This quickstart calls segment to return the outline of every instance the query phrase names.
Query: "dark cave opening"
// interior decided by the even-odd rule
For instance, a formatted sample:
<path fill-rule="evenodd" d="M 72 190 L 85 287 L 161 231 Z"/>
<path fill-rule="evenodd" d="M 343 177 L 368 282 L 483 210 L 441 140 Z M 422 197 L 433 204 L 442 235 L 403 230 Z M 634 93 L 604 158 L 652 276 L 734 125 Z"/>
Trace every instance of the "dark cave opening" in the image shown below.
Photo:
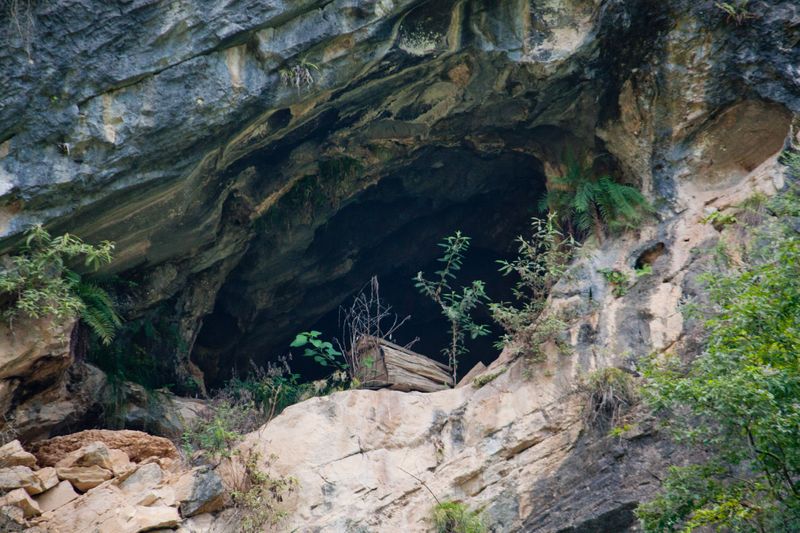
<path fill-rule="evenodd" d="M 385 176 L 334 210 L 309 233 L 312 217 L 306 217 L 299 223 L 267 227 L 221 291 L 213 313 L 205 317 L 191 356 L 212 388 L 220 386 L 233 375 L 246 375 L 254 363 L 262 367 L 291 351 L 289 345 L 297 333 L 313 329 L 321 331 L 327 340 L 340 336 L 339 307 L 350 303 L 354 295 L 375 275 L 379 279 L 382 299 L 399 315 L 411 317 L 397 334 L 396 341 L 402 344 L 420 338 L 411 349 L 446 363 L 441 351 L 448 339 L 448 323 L 436 305 L 418 293 L 412 278 L 420 270 L 431 276 L 438 267 L 442 239 L 458 230 L 473 239 L 454 289 L 478 279 L 485 281 L 488 295 L 495 301 L 510 301 L 514 278 L 500 275 L 496 261 L 514 256 L 517 236 L 526 233 L 544 188 L 544 174 L 539 160 L 518 151 L 487 155 L 460 148 L 437 148 L 426 151 L 407 165 Z M 467 342 L 470 353 L 459 360 L 459 377 L 469 371 L 477 362 L 490 363 L 500 353 L 493 345 L 502 333 L 492 321 L 487 308 L 483 307 L 474 313 L 478 322 L 491 326 L 491 335 Z M 296 350 L 292 358 L 292 370 L 307 379 L 318 379 L 330 372 Z"/>

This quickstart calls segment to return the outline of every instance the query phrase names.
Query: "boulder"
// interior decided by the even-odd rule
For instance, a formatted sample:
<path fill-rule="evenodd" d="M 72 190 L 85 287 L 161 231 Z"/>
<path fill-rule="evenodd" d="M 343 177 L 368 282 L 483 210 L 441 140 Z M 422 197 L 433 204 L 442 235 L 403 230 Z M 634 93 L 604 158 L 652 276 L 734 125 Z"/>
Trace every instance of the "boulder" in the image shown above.
<path fill-rule="evenodd" d="M 21 488 L 10 491 L 0 499 L 0 507 L 8 506 L 9 505 L 19 507 L 23 511 L 25 519 L 42 514 L 42 511 L 38 504 L 32 499 L 26 490 Z"/>
<path fill-rule="evenodd" d="M 70 482 L 65 480 L 59 483 L 51 489 L 37 496 L 35 500 L 43 513 L 59 508 L 77 498 L 78 495 L 73 488 Z"/>
<path fill-rule="evenodd" d="M 114 477 L 112 472 L 99 466 L 95 465 L 89 467 L 77 466 L 56 468 L 59 479 L 69 481 L 74 487 L 83 492 L 87 491 Z"/>
<path fill-rule="evenodd" d="M 147 434 L 143 432 L 130 430 L 88 430 L 57 437 L 34 443 L 31 447 L 31 451 L 37 458 L 40 465 L 53 466 L 68 454 L 77 450 L 88 444 L 95 442 L 102 442 L 110 449 L 116 449 L 125 452 L 131 461 L 138 463 L 147 458 L 153 456 L 172 459 L 179 459 L 179 454 L 174 444 L 168 439 Z"/>
<path fill-rule="evenodd" d="M 34 455 L 24 450 L 19 441 L 20 440 L 14 440 L 0 447 L 0 467 L 23 466 L 34 468 L 36 467 L 36 459 Z"/>
<path fill-rule="evenodd" d="M 29 494 L 37 494 L 43 492 L 44 488 L 41 481 L 29 467 L 23 466 L 12 466 L 14 467 L 0 468 L 0 490 L 12 490 L 20 488 L 24 488 Z"/>
<path fill-rule="evenodd" d="M 35 533 L 27 528 L 27 523 L 24 516 L 24 511 L 18 507 L 10 505 L 0 507 L 0 531 L 7 533 L 25 531 L 28 533 Z"/>
<path fill-rule="evenodd" d="M 113 472 L 115 476 L 124 475 L 132 466 L 128 456 L 124 451 L 116 449 L 111 449 L 104 443 L 100 441 L 95 441 L 72 452 L 56 463 L 56 467 L 85 466 L 97 466 Z"/>
<path fill-rule="evenodd" d="M 138 532 L 143 531 L 149 531 L 159 528 L 171 528 L 177 525 L 180 521 L 180 517 L 177 509 L 173 507 L 163 505 L 158 507 L 136 506 L 133 517 L 126 526 L 125 530 Z"/>
<path fill-rule="evenodd" d="M 34 474 L 39 480 L 42 491 L 46 491 L 58 485 L 59 481 L 55 467 L 46 467 L 41 469 L 33 472 Z"/>
<path fill-rule="evenodd" d="M 213 470 L 200 468 L 188 473 L 180 477 L 175 485 L 175 497 L 181 502 L 180 507 L 181 515 L 185 518 L 204 513 L 214 512 L 221 509 L 224 505 L 225 488 L 219 475 Z"/>
<path fill-rule="evenodd" d="M 127 494 L 138 494 L 157 487 L 163 481 L 163 472 L 160 466 L 154 463 L 150 463 L 139 467 L 136 471 L 119 484 L 120 489 Z"/>

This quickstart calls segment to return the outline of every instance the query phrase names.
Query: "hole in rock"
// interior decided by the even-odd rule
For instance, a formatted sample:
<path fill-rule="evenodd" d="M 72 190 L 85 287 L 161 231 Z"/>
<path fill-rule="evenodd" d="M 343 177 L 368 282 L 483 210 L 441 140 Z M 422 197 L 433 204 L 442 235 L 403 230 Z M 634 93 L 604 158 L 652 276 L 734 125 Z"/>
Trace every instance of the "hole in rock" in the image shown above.
<path fill-rule="evenodd" d="M 664 242 L 659 242 L 651 246 L 650 246 L 640 253 L 635 262 L 634 267 L 635 269 L 639 270 L 647 266 L 652 266 L 658 258 L 665 254 L 666 248 Z"/>
<path fill-rule="evenodd" d="M 400 316 L 412 315 L 394 339 L 401 345 L 419 337 L 412 349 L 445 363 L 441 350 L 449 343 L 448 323 L 437 306 L 417 291 L 412 277 L 422 270 L 430 279 L 442 264 L 436 261 L 443 251 L 437 244 L 458 229 L 473 240 L 454 285 L 456 289 L 477 279 L 485 281 L 488 295 L 495 301 L 511 301 L 514 278 L 500 275 L 496 261 L 516 255 L 516 236 L 529 233 L 529 223 L 544 189 L 545 180 L 541 163 L 532 156 L 515 152 L 487 155 L 460 148 L 421 149 L 418 156 L 340 203 L 314 198 L 318 192 L 306 183 L 301 198 L 263 226 L 236 270 L 228 277 L 218 296 L 214 311 L 205 317 L 191 356 L 211 387 L 220 386 L 234 373 L 245 375 L 253 362 L 262 366 L 287 353 L 293 337 L 300 332 L 317 328 L 328 339 L 340 336 L 339 306 L 351 304 L 352 298 L 375 275 L 379 278 L 381 299 Z M 493 345 L 502 333 L 493 323 L 486 308 L 479 309 L 475 320 L 491 326 L 491 335 L 467 342 L 471 353 L 459 359 L 459 376 L 465 375 L 479 360 L 488 365 L 499 353 Z M 295 350 L 291 368 L 306 379 L 317 379 L 331 372 Z"/>

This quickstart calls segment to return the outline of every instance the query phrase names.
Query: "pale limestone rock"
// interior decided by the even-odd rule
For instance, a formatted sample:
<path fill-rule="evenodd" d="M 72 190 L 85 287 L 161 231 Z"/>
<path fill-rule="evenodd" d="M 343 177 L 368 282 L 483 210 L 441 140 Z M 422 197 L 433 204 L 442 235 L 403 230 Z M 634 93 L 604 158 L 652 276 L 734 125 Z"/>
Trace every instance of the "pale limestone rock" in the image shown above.
<path fill-rule="evenodd" d="M 134 532 L 147 531 L 159 528 L 170 528 L 176 526 L 180 521 L 180 516 L 176 508 L 162 505 L 157 507 L 136 506 L 134 515 L 130 522 L 125 525 L 125 531 L 136 531 Z"/>
<path fill-rule="evenodd" d="M 40 507 L 43 513 L 59 508 L 75 499 L 79 496 L 74 490 L 69 481 L 61 481 L 53 488 L 37 496 L 35 500 Z"/>
<path fill-rule="evenodd" d="M 45 490 L 41 481 L 29 467 L 23 466 L 13 466 L 15 467 L 0 468 L 0 490 L 11 490 L 19 488 L 24 488 L 30 494 L 37 494 Z"/>
<path fill-rule="evenodd" d="M 120 489 L 126 494 L 135 494 L 143 492 L 156 487 L 163 481 L 163 472 L 160 466 L 154 463 L 150 463 L 139 467 L 136 471 L 119 484 Z"/>
<path fill-rule="evenodd" d="M 56 467 L 87 466 L 97 466 L 113 472 L 116 477 L 125 474 L 132 465 L 127 454 L 123 450 L 111 449 L 102 441 L 95 441 L 84 446 L 70 453 L 65 457 L 56 463 Z"/>
<path fill-rule="evenodd" d="M 24 450 L 19 441 L 18 440 L 14 440 L 0 447 L 0 467 L 25 466 L 31 468 L 36 468 L 36 459 L 34 455 Z"/>
<path fill-rule="evenodd" d="M 216 471 L 200 468 L 180 476 L 173 486 L 176 500 L 181 502 L 180 509 L 182 517 L 189 517 L 200 514 L 218 511 L 223 507 L 225 490 L 222 480 Z"/>
<path fill-rule="evenodd" d="M 96 465 L 87 467 L 79 466 L 56 468 L 59 479 L 66 480 L 70 482 L 77 489 L 84 492 L 97 486 L 113 477 L 112 472 Z"/>
<path fill-rule="evenodd" d="M 47 467 L 34 471 L 34 475 L 39 479 L 42 491 L 46 491 L 58 485 L 59 481 L 55 467 Z"/>
<path fill-rule="evenodd" d="M 2 497 L 0 499 L 0 507 L 10 505 L 18 507 L 22 509 L 25 517 L 28 518 L 40 515 L 42 511 L 39 506 L 24 489 L 20 488 L 11 491 Z"/>

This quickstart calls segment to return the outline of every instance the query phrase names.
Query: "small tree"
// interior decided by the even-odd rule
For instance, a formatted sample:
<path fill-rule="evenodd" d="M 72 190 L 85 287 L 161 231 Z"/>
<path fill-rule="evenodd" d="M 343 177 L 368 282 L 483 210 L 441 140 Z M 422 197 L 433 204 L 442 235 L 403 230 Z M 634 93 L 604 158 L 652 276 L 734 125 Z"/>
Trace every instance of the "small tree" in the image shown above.
<path fill-rule="evenodd" d="M 635 228 L 639 226 L 647 214 L 654 211 L 641 192 L 633 187 L 619 183 L 608 175 L 595 176 L 591 166 L 583 166 L 575 156 L 569 153 L 566 157 L 566 170 L 562 176 L 548 176 L 548 191 L 540 202 L 540 209 L 555 213 L 571 235 L 593 231 L 599 240 L 602 240 L 605 227 L 613 233 Z"/>
<path fill-rule="evenodd" d="M 468 352 L 465 343 L 467 334 L 472 339 L 489 334 L 488 326 L 477 324 L 472 317 L 472 313 L 476 307 L 489 300 L 485 292 L 484 282 L 479 280 L 472 281 L 470 285 L 461 287 L 460 292 L 453 289 L 449 283 L 454 280 L 463 263 L 463 258 L 470 245 L 470 238 L 457 231 L 454 235 L 447 237 L 439 246 L 444 249 L 444 255 L 437 260 L 443 264 L 442 269 L 435 272 L 437 279 L 432 281 L 425 279 L 423 272 L 419 272 L 415 278 L 415 285 L 422 294 L 432 299 L 439 307 L 450 325 L 450 346 L 442 350 L 447 357 L 452 371 L 454 387 L 457 381 L 458 357 Z"/>
<path fill-rule="evenodd" d="M 704 324 L 709 336 L 704 354 L 687 365 L 674 357 L 655 363 L 646 373 L 645 397 L 656 410 L 669 415 L 667 419 L 681 441 L 697 447 L 702 460 L 691 466 L 672 466 L 659 495 L 636 510 L 647 532 L 659 532 L 705 530 L 776 532 L 800 532 L 800 348 L 800 236 L 786 224 L 771 240 L 756 240 L 757 246 L 766 248 L 750 255 L 764 261 L 724 277 L 714 271 L 705 276 L 712 304 Z M 772 205 L 773 212 L 790 220 L 791 213 L 800 213 L 800 197 L 789 193 Z"/>
<path fill-rule="evenodd" d="M 42 226 L 38 225 L 27 231 L 24 244 L 19 254 L 7 258 L 0 268 L 0 305 L 5 308 L 3 315 L 10 320 L 21 314 L 34 318 L 49 316 L 59 319 L 78 316 L 106 345 L 110 343 L 121 321 L 114 309 L 114 303 L 106 291 L 95 285 L 82 279 L 81 275 L 70 268 L 70 263 L 83 258 L 84 268 L 95 269 L 111 261 L 114 245 L 107 241 L 96 246 L 84 243 L 81 239 L 67 233 L 54 238 Z"/>
<path fill-rule="evenodd" d="M 580 246 L 571 236 L 564 236 L 558 227 L 555 213 L 550 213 L 546 219 L 532 218 L 530 238 L 520 236 L 516 239 L 519 244 L 517 257 L 510 261 L 499 260 L 500 272 L 504 275 L 516 275 L 519 279 L 513 289 L 514 296 L 521 307 L 505 302 L 493 303 L 489 306 L 494 319 L 506 332 L 501 341 L 503 346 L 508 346 L 515 342 L 520 351 L 536 356 L 540 354 L 539 346 L 546 340 L 564 329 L 564 323 L 555 316 L 542 317 L 546 299 L 551 289 L 566 272 L 569 261 Z"/>

